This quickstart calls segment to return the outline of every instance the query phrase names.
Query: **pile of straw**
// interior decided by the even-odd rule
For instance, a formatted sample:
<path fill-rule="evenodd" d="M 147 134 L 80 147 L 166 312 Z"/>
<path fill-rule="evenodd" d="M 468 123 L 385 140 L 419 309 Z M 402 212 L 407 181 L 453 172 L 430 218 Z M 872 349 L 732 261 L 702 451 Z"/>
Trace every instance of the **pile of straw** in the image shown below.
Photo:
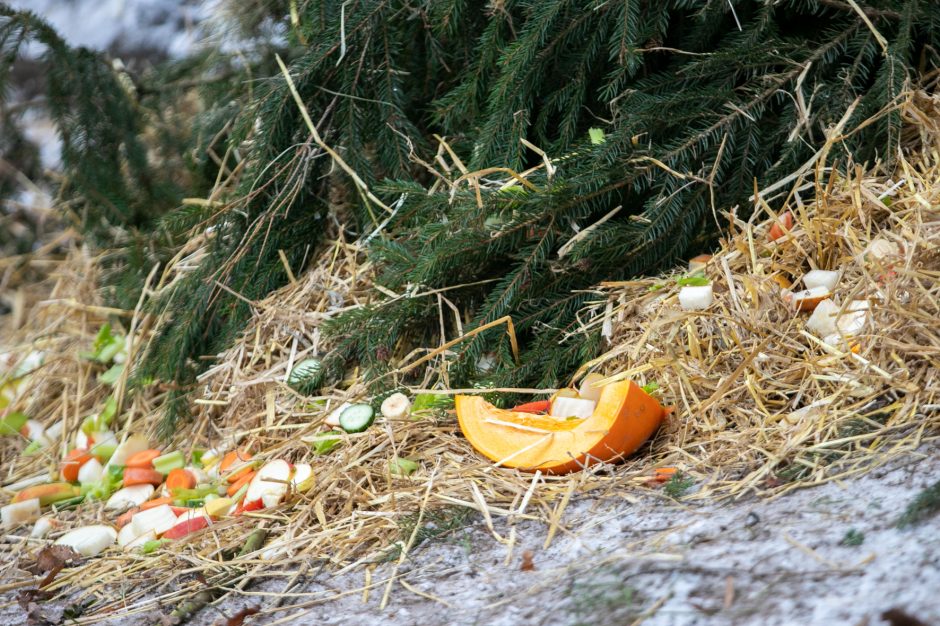
<path fill-rule="evenodd" d="M 342 446 L 319 457 L 299 438 L 326 429 L 322 421 L 339 401 L 360 399 L 365 386 L 356 373 L 321 397 L 301 397 L 285 383 L 292 364 L 326 349 L 319 326 L 342 311 L 396 296 L 375 290 L 363 251 L 340 236 L 322 251 L 310 270 L 264 301 L 252 303 L 255 315 L 240 341 L 203 374 L 193 422 L 171 444 L 179 448 L 247 445 L 257 457 L 312 462 L 318 477 L 315 488 L 282 505 L 216 523 L 209 531 L 172 543 L 152 556 L 112 551 L 61 573 L 46 590 L 87 606 L 77 623 L 98 623 L 106 614 L 136 615 L 170 607 L 211 587 L 215 594 L 239 591 L 261 577 L 284 580 L 262 610 L 267 615 L 327 602 L 331 596 L 290 592 L 298 582 L 324 568 L 335 572 L 389 563 L 375 581 L 367 573 L 365 585 L 387 600 L 395 592 L 398 568 L 424 537 L 466 521 L 468 509 L 506 549 L 507 563 L 514 553 L 516 522 L 541 519 L 547 526 L 546 546 L 564 529 L 564 510 L 572 498 L 586 494 L 631 499 L 631 493 L 648 490 L 653 468 L 673 465 L 696 481 L 690 498 L 770 495 L 863 471 L 937 436 L 940 266 L 940 100 L 913 94 L 900 107 L 908 122 L 906 145 L 919 147 L 899 155 L 892 169 L 826 163 L 842 129 L 835 129 L 815 160 L 789 180 L 755 195 L 756 217 L 745 223 L 731 212 L 732 230 L 704 271 L 715 288 L 715 303 L 705 311 L 683 312 L 676 303 L 678 273 L 597 287 L 598 300 L 583 312 L 583 332 L 604 332 L 611 349 L 581 370 L 660 385 L 660 400 L 676 408 L 649 446 L 619 465 L 598 465 L 566 477 L 501 469 L 475 453 L 461 436 L 453 414 L 445 412 L 394 422 L 381 419 L 365 433 L 345 436 Z M 94 366 L 77 357 L 109 315 L 124 319 L 140 347 L 160 321 L 147 319 L 139 311 L 115 311 L 94 305 L 94 263 L 78 251 L 59 267 L 53 292 L 5 349 L 43 348 L 47 362 L 17 407 L 48 423 L 64 416 L 72 429 L 108 395 L 94 383 Z M 805 330 L 806 314 L 795 313 L 781 298 L 779 278 L 797 279 L 810 268 L 842 270 L 836 300 L 866 299 L 874 321 L 857 340 L 857 352 L 827 345 Z M 117 430 L 155 435 L 163 390 L 157 386 L 129 395 L 119 388 L 124 405 Z M 42 543 L 19 532 L 4 539 L 3 591 L 37 584 L 20 569 Z M 63 449 L 27 459 L 18 454 L 25 444 L 8 438 L 0 443 L 5 483 L 53 468 Z M 865 250 L 876 236 L 896 242 L 903 253 L 890 269 L 865 259 Z M 65 528 L 105 517 L 100 504 L 88 503 L 57 515 Z M 770 242 L 766 232 L 784 210 L 794 213 L 796 225 L 784 238 Z M 262 550 L 232 558 L 259 526 L 269 531 Z M 396 456 L 417 461 L 420 470 L 406 478 L 391 474 L 389 463 Z M 450 353 L 437 349 L 435 358 L 445 364 Z"/>

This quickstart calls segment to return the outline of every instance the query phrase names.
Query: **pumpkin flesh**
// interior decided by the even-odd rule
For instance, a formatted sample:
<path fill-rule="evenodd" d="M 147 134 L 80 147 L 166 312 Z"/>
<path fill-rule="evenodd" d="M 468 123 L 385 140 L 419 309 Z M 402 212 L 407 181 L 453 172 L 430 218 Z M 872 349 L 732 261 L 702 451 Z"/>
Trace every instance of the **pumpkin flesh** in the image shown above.
<path fill-rule="evenodd" d="M 455 402 L 459 424 L 465 436 L 478 452 L 502 466 L 530 471 L 541 470 L 548 473 L 560 474 L 578 470 L 598 462 L 618 460 L 634 452 L 655 432 L 665 415 L 662 406 L 632 381 L 621 381 L 604 386 L 593 414 L 589 418 L 562 420 L 548 416 L 496 408 L 479 396 L 457 396 Z"/>

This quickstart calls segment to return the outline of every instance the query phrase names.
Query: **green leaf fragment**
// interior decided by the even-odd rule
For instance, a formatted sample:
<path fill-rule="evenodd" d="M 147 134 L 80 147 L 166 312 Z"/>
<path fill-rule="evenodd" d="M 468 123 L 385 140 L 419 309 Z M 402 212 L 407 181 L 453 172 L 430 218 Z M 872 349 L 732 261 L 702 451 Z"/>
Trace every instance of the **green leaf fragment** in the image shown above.
<path fill-rule="evenodd" d="M 389 463 L 391 473 L 394 475 L 407 476 L 415 472 L 420 467 L 417 463 L 409 459 L 395 456 Z"/>
<path fill-rule="evenodd" d="M 0 423 L 0 435 L 15 435 L 19 434 L 20 429 L 24 426 L 29 419 L 27 415 L 21 412 L 11 412 L 5 416 Z"/>
<path fill-rule="evenodd" d="M 604 130 L 600 128 L 589 128 L 589 136 L 590 140 L 593 145 L 598 145 L 603 144 L 606 140 L 606 135 Z"/>
<path fill-rule="evenodd" d="M 316 454 L 321 455 L 327 454 L 342 443 L 342 433 L 334 430 L 319 434 L 310 439 L 309 442 Z"/>

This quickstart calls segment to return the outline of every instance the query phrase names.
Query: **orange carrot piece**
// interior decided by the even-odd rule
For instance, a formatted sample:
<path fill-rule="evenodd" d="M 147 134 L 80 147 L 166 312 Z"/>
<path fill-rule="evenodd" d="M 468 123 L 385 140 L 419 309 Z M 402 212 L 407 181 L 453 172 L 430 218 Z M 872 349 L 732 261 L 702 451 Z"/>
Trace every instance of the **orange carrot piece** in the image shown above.
<path fill-rule="evenodd" d="M 125 487 L 141 484 L 151 484 L 158 487 L 163 481 L 163 475 L 152 469 L 127 467 L 124 471 L 123 478 L 123 483 Z"/>
<path fill-rule="evenodd" d="M 196 485 L 196 477 L 189 471 L 182 468 L 175 468 L 169 472 L 166 478 L 166 488 L 172 492 L 175 489 L 193 489 Z"/>
<path fill-rule="evenodd" d="M 250 460 L 253 456 L 246 450 L 231 451 L 225 454 L 219 466 L 219 471 L 224 474 L 228 469 Z M 252 471 L 251 466 L 245 466 L 228 477 L 228 482 L 233 483 L 238 481 L 248 472 Z"/>
<path fill-rule="evenodd" d="M 147 501 L 141 505 L 140 510 L 146 510 L 157 507 L 163 505 L 171 505 L 173 501 L 173 497 L 162 497 Z"/>
<path fill-rule="evenodd" d="M 132 517 L 138 512 L 145 507 L 133 507 L 121 515 L 116 519 L 115 524 L 119 529 L 121 528 L 131 521 Z"/>
<path fill-rule="evenodd" d="M 248 484 L 255 476 L 256 472 L 250 469 L 247 474 L 243 474 L 240 478 L 230 485 L 227 491 L 227 495 L 231 497 L 235 495 L 243 485 Z"/>
<path fill-rule="evenodd" d="M 131 468 L 153 469 L 153 459 L 161 455 L 161 451 L 156 449 L 148 449 L 133 454 L 128 457 L 124 466 Z"/>
<path fill-rule="evenodd" d="M 60 472 L 63 480 L 70 482 L 76 482 L 78 479 L 78 474 L 80 469 L 83 464 L 91 459 L 92 455 L 85 449 L 72 449 L 66 456 L 60 466 Z"/>

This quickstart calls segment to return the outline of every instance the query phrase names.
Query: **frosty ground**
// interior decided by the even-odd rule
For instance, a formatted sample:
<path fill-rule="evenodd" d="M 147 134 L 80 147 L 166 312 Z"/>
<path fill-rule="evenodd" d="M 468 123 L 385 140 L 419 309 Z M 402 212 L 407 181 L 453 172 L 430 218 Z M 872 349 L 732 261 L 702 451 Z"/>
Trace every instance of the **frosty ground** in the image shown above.
<path fill-rule="evenodd" d="M 395 572 L 396 560 L 337 576 L 324 564 L 309 561 L 309 572 L 284 593 L 294 573 L 286 574 L 269 567 L 258 571 L 254 581 L 217 605 L 202 610 L 191 623 L 199 625 L 221 624 L 247 607 L 261 610 L 245 623 L 445 625 L 580 624 L 733 625 L 847 624 L 852 626 L 912 623 L 881 618 L 907 614 L 926 624 L 940 623 L 936 591 L 940 586 L 940 546 L 935 519 L 910 529 L 897 529 L 896 521 L 906 505 L 940 475 L 940 442 L 935 441 L 850 481 L 803 489 L 770 501 L 755 498 L 690 505 L 675 503 L 658 490 L 639 490 L 611 500 L 577 499 L 568 506 L 550 546 L 544 548 L 549 528 L 543 523 L 526 522 L 516 525 L 516 545 L 509 563 L 505 562 L 507 551 L 477 514 L 436 520 L 456 527 L 415 547 Z M 8 592 L 0 616 L 3 624 L 25 623 L 26 615 Z M 42 605 L 43 612 L 55 623 L 65 605 Z M 493 519 L 493 531 L 505 539 L 510 530 L 506 520 Z M 107 623 L 119 625 L 142 623 L 140 617 L 116 617 Z M 391 576 L 395 578 L 384 610 L 380 606 Z M 523 567 L 527 551 L 531 557 L 531 569 Z M 153 612 L 151 623 L 161 623 L 160 613 Z"/>

